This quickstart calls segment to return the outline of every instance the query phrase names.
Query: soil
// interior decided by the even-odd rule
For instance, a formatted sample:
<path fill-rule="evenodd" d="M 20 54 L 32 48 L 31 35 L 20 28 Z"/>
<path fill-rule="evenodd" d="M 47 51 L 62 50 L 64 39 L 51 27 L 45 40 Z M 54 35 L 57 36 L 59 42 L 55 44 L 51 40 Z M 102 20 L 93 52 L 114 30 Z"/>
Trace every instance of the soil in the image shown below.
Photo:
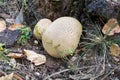
<path fill-rule="evenodd" d="M 16 35 L 13 34 L 15 39 L 6 43 L 10 44 L 3 47 L 6 49 L 8 49 L 12 52 L 16 52 L 20 53 L 23 49 L 27 49 L 32 50 L 40 54 L 41 54 L 45 55 L 47 59 L 46 63 L 38 66 L 36 66 L 25 58 L 26 57 L 19 59 L 14 59 L 14 64 L 12 60 L 12 59 L 7 57 L 3 58 L 1 58 L 1 54 L 0 57 L 0 76 L 14 72 L 15 73 L 20 76 L 22 80 L 119 80 L 120 78 L 120 72 L 119 61 L 120 57 L 114 57 L 109 54 L 108 47 L 100 45 L 99 44 L 92 47 L 90 45 L 89 48 L 84 49 L 83 44 L 81 43 L 87 42 L 91 43 L 92 42 L 83 38 L 90 38 L 89 34 L 87 33 L 89 32 L 96 35 L 98 37 L 100 33 L 103 35 L 100 30 L 107 21 L 109 19 L 115 17 L 119 23 L 120 17 L 120 1 L 116 0 L 87 0 L 11 0 L 5 1 L 7 0 L 1 0 L 2 4 L 0 4 L 0 17 L 5 19 L 7 23 L 7 28 L 11 24 L 13 24 L 12 20 L 15 20 L 19 13 L 22 7 L 22 2 L 25 1 L 24 4 L 23 16 L 23 20 L 22 24 L 26 25 L 26 26 L 31 28 L 30 39 L 27 40 L 27 44 L 25 45 L 18 44 L 16 41 L 19 37 L 18 37 L 20 33 L 15 32 Z M 69 56 L 66 58 L 58 59 L 54 58 L 47 54 L 42 45 L 42 44 L 41 40 L 38 40 L 34 37 L 33 32 L 34 27 L 37 22 L 42 18 L 48 18 L 52 20 L 54 20 L 59 17 L 61 17 L 62 16 L 69 16 L 77 18 L 80 21 L 84 27 L 82 28 L 84 29 L 82 37 L 78 46 L 73 56 Z M 115 38 L 115 37 L 119 38 L 119 34 L 118 34 L 114 37 L 109 37 L 109 40 L 111 40 Z M 9 36 L 4 40 L 3 36 L 0 40 L 3 40 L 3 42 L 7 41 L 10 36 Z M 1 50 L 0 54 L 4 53 Z M 96 25 L 98 29 L 97 30 L 96 32 Z M 9 30 L 10 34 L 12 33 Z M 120 46 L 120 43 L 116 42 L 119 44 Z M 34 42 L 37 41 L 38 43 Z"/>

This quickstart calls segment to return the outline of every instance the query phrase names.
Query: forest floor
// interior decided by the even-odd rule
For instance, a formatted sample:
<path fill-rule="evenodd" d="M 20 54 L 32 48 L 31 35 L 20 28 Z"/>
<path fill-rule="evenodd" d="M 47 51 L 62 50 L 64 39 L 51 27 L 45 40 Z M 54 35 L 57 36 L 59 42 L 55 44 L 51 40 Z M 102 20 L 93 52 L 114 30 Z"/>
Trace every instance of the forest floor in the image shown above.
<path fill-rule="evenodd" d="M 102 28 L 106 22 L 101 18 L 97 16 L 95 16 L 99 18 L 95 18 L 96 22 L 92 22 L 93 19 L 92 16 L 81 16 L 82 19 L 80 20 L 84 27 L 85 26 L 89 26 L 83 28 L 83 34 L 80 41 L 78 46 L 73 56 L 69 56 L 66 58 L 59 59 L 51 57 L 44 49 L 41 40 L 38 40 L 34 37 L 33 32 L 34 27 L 41 17 L 38 11 L 37 12 L 37 7 L 35 7 L 35 3 L 34 2 L 30 2 L 24 3 L 24 11 L 20 12 L 22 4 L 21 4 L 20 0 L 3 0 L 1 1 L 0 2 L 0 17 L 1 19 L 6 21 L 7 27 L 7 28 L 12 24 L 13 24 L 15 19 L 20 18 L 16 21 L 22 24 L 23 24 L 31 29 L 32 30 L 27 32 L 30 34 L 26 36 L 29 38 L 26 38 L 25 42 L 19 42 L 15 40 L 13 40 L 13 42 L 6 40 L 8 44 L 4 45 L 3 46 L 1 42 L 0 48 L 3 48 L 0 52 L 0 77 L 6 75 L 13 73 L 14 73 L 14 77 L 13 80 L 120 80 L 120 64 L 119 62 L 120 56 L 115 56 L 111 55 L 110 50 L 110 45 L 114 43 L 120 45 L 120 41 L 119 34 L 114 34 L 116 35 L 105 38 L 107 37 L 102 32 Z M 35 51 L 36 53 L 45 55 L 47 59 L 45 63 L 41 65 L 36 66 L 30 61 L 25 58 L 27 57 L 17 58 L 19 59 L 13 58 L 9 58 L 11 57 L 5 56 L 9 53 L 21 53 L 24 49 L 29 50 Z M 18 32 L 19 33 L 12 34 L 12 32 L 8 33 L 13 35 L 11 37 L 21 34 Z M 5 41 L 1 35 L 2 35 L 0 32 L 0 39 Z M 22 17 L 24 17 L 22 23 L 21 21 Z M 34 3 L 34 7 L 32 4 Z M 120 54 L 120 50 L 119 53 L 117 54 Z"/>

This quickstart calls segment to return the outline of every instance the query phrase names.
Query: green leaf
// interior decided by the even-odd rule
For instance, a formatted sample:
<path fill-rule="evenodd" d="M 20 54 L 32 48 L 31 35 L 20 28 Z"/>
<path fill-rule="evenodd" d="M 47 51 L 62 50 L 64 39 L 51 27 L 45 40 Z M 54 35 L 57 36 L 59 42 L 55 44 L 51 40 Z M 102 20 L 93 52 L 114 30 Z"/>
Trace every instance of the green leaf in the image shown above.
<path fill-rule="evenodd" d="M 4 50 L 3 46 L 6 44 L 0 43 L 0 51 Z"/>

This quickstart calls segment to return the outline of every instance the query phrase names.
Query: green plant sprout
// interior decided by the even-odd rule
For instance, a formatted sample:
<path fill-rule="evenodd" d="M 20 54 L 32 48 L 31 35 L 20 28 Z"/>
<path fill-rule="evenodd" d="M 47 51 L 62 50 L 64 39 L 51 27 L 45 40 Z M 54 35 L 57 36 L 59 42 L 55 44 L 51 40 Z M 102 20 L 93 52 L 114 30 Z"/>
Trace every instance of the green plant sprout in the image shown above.
<path fill-rule="evenodd" d="M 4 3 L 3 0 L 0 0 L 0 5 L 2 5 Z"/>
<path fill-rule="evenodd" d="M 0 51 L 3 51 L 5 49 L 2 47 L 6 45 L 4 43 L 0 43 Z"/>
<path fill-rule="evenodd" d="M 23 32 L 22 33 L 20 38 L 17 42 L 18 44 L 25 45 L 27 44 L 27 40 L 30 39 L 30 33 L 31 29 L 28 27 L 23 27 L 19 29 Z"/>
<path fill-rule="evenodd" d="M 4 48 L 5 44 L 4 43 L 0 43 L 0 52 L 2 52 L 6 54 L 9 53 L 9 49 L 6 49 Z"/>
<path fill-rule="evenodd" d="M 107 61 L 113 61 L 114 64 L 115 61 L 112 55 L 111 54 L 110 49 L 111 45 L 115 44 L 119 44 L 120 46 L 120 38 L 119 37 L 115 35 L 111 36 L 108 36 L 109 32 L 114 28 L 112 27 L 116 25 L 112 25 L 111 27 L 112 28 L 107 31 L 106 30 L 106 34 L 102 34 L 102 32 L 99 25 L 96 25 L 92 28 L 94 29 L 88 30 L 84 30 L 85 34 L 86 32 L 85 37 L 83 34 L 82 37 L 82 42 L 80 44 L 81 49 L 82 53 L 83 54 L 87 54 L 88 52 L 88 55 L 90 51 L 93 51 L 94 55 L 96 55 L 103 56 L 106 60 Z M 78 66 L 79 64 L 79 63 L 81 59 L 81 58 L 82 57 L 78 58 L 77 63 Z"/>
<path fill-rule="evenodd" d="M 4 61 L 2 60 L 7 61 L 9 61 L 9 59 L 6 55 L 9 51 L 9 49 L 6 49 L 4 48 L 5 44 L 4 43 L 0 43 L 0 61 Z"/>
<path fill-rule="evenodd" d="M 28 7 L 27 0 L 24 0 L 23 3 L 24 8 L 27 9 Z"/>
<path fill-rule="evenodd" d="M 67 62 L 69 61 L 68 56 L 65 56 L 65 53 L 68 53 L 69 56 L 73 56 L 74 50 L 70 49 L 68 50 L 63 51 L 65 52 L 58 52 L 58 55 L 61 56 L 62 59 Z"/>
<path fill-rule="evenodd" d="M 118 37 L 117 39 L 110 39 L 110 41 L 108 37 L 110 36 L 108 36 L 109 32 L 113 29 L 113 27 L 117 25 L 112 25 L 112 26 L 109 30 L 108 29 L 104 35 L 102 34 L 100 28 L 99 27 L 101 26 L 97 25 L 94 25 L 97 27 L 94 27 L 94 30 L 90 32 L 91 31 L 84 31 L 87 35 L 87 37 L 83 37 L 82 39 L 84 40 L 85 38 L 85 42 L 81 42 L 80 44 L 85 44 L 82 46 L 89 48 L 90 46 L 90 48 L 96 45 L 100 44 L 104 44 L 109 47 L 110 45 L 115 43 L 120 42 L 120 40 L 119 42 L 120 38 L 118 41 Z M 86 42 L 87 39 L 88 42 Z"/>
<path fill-rule="evenodd" d="M 112 37 L 108 39 L 107 38 L 107 43 L 110 45 L 116 44 L 120 44 L 120 38 L 119 37 L 117 38 Z"/>

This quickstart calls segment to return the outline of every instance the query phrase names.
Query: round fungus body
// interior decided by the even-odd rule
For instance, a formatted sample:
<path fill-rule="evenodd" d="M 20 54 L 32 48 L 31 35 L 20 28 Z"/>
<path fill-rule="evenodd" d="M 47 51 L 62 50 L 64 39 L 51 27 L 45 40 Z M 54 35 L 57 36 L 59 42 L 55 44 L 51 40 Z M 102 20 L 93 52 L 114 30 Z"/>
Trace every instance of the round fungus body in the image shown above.
<path fill-rule="evenodd" d="M 71 17 L 61 17 L 57 19 L 50 24 L 50 25 L 43 34 L 42 36 L 42 40 L 43 46 L 49 55 L 53 56 L 54 57 L 59 58 L 66 57 L 68 55 L 72 55 L 77 47 L 78 43 L 79 43 L 80 37 L 82 33 L 82 26 L 80 22 L 76 19 Z"/>
<path fill-rule="evenodd" d="M 36 38 L 41 40 L 42 38 L 43 33 L 52 22 L 50 19 L 44 18 L 45 19 L 41 19 L 40 22 L 39 20 L 35 27 L 33 32 Z"/>

